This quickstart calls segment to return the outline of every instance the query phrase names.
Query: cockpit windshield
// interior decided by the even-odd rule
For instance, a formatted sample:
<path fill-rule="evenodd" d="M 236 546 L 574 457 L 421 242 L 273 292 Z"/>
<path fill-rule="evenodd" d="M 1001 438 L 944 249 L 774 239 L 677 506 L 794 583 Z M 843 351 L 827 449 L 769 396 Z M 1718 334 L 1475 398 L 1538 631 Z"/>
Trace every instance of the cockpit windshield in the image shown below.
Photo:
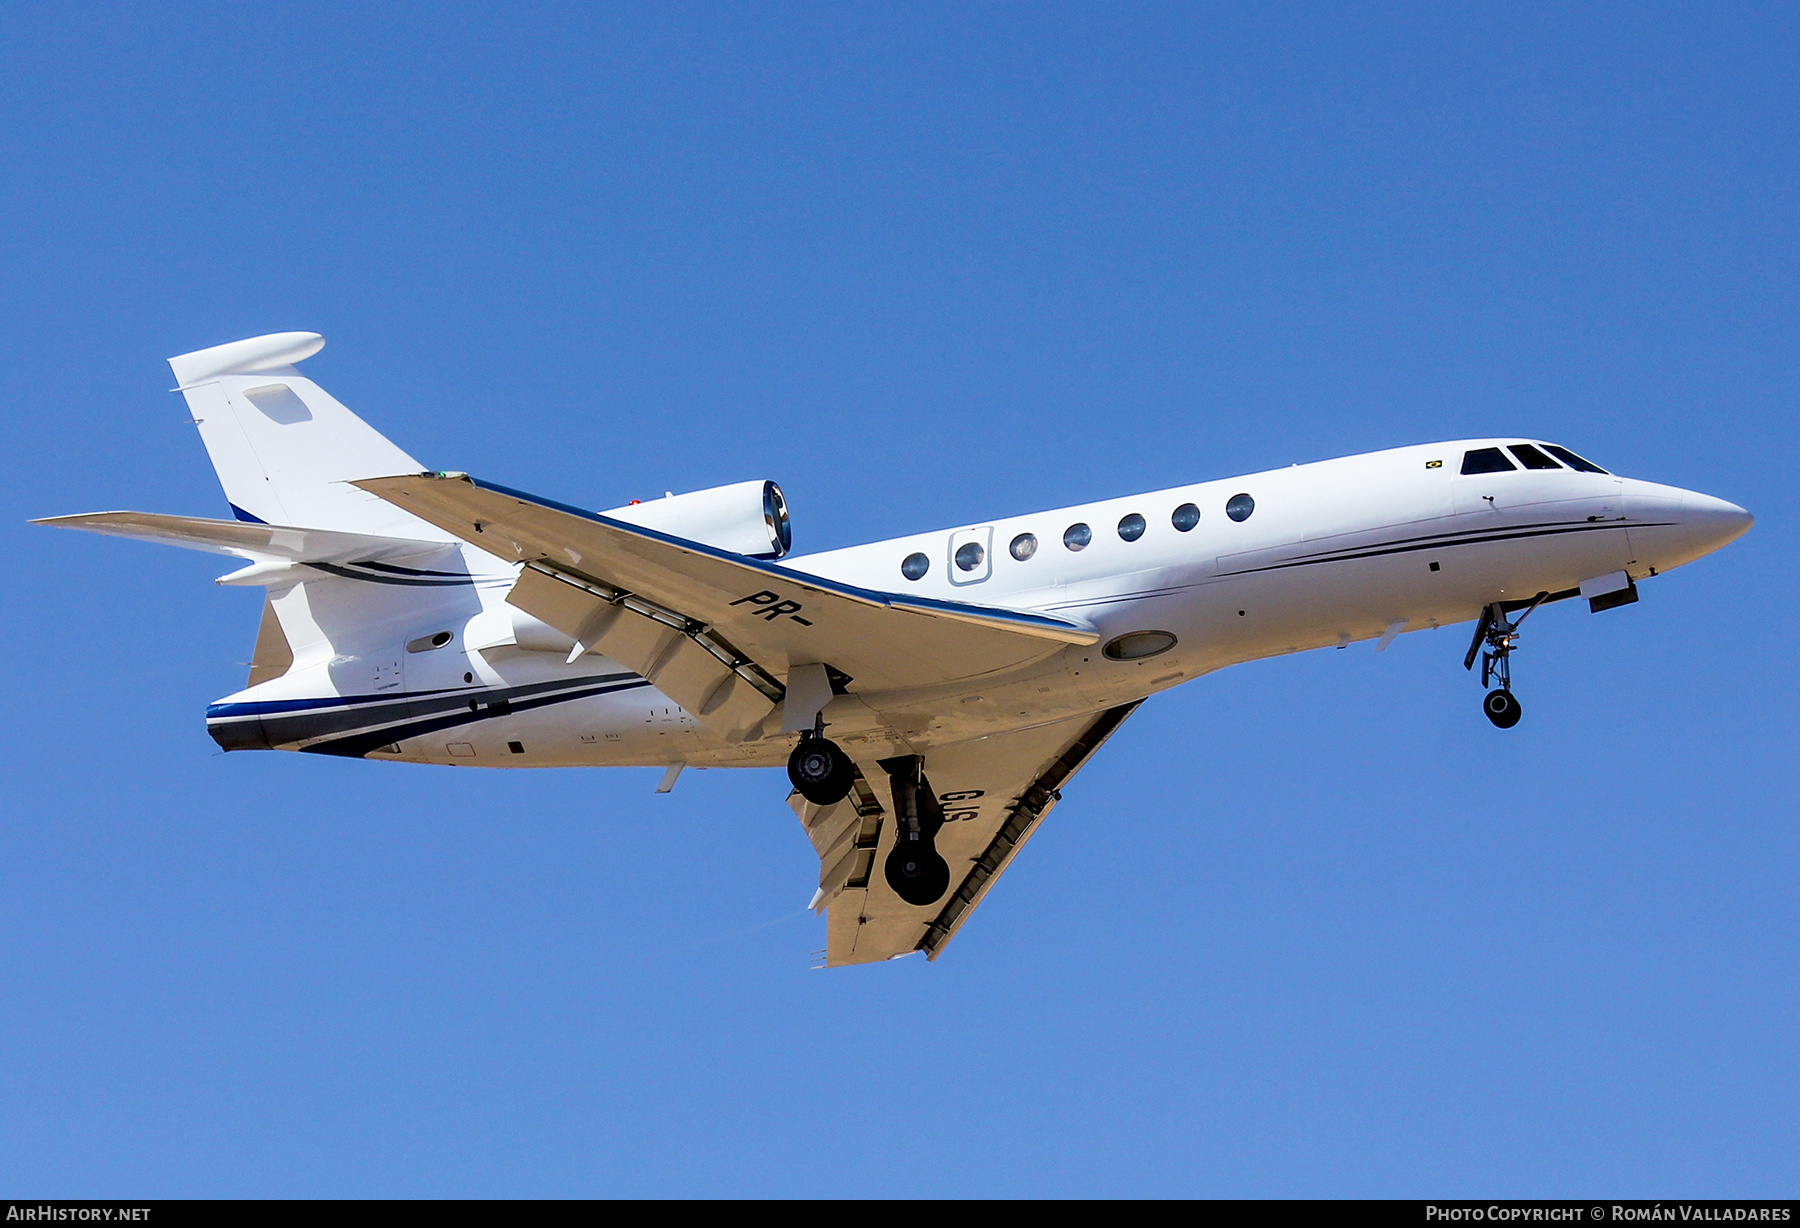
<path fill-rule="evenodd" d="M 1461 467 L 1463 476 L 1518 471 L 1521 466 L 1526 470 L 1560 470 L 1565 466 L 1576 471 L 1606 475 L 1606 471 L 1560 445 L 1521 443 L 1499 447 L 1478 448 L 1465 452 Z"/>
<path fill-rule="evenodd" d="M 1529 470 L 1550 470 L 1562 468 L 1556 461 L 1551 459 L 1536 447 L 1530 444 L 1509 445 L 1508 450 Z"/>
<path fill-rule="evenodd" d="M 1483 474 L 1514 471 L 1516 467 L 1499 448 L 1491 447 L 1467 451 L 1464 456 L 1460 472 L 1464 475 Z"/>
<path fill-rule="evenodd" d="M 1606 475 L 1607 471 L 1567 449 L 1558 445 L 1544 444 L 1543 449 L 1573 469 L 1581 472 Z"/>

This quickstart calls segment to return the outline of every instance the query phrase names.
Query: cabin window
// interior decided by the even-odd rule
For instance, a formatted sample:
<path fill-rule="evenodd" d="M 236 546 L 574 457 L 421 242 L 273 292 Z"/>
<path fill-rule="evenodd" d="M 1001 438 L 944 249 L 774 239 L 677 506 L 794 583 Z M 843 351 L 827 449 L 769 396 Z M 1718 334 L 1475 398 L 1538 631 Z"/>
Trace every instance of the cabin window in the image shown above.
<path fill-rule="evenodd" d="M 1127 542 L 1138 540 L 1146 530 L 1146 520 L 1141 514 L 1131 513 L 1122 518 L 1118 523 L 1117 530 L 1120 537 Z"/>
<path fill-rule="evenodd" d="M 1076 523 L 1067 528 L 1063 536 L 1063 542 L 1066 548 L 1073 552 L 1078 552 L 1084 549 L 1091 543 L 1092 535 L 1090 526 L 1084 523 Z"/>
<path fill-rule="evenodd" d="M 973 571 L 980 567 L 985 557 L 985 550 L 980 543 L 971 541 L 965 543 L 956 550 L 954 560 L 958 568 L 966 572 Z"/>
<path fill-rule="evenodd" d="M 1172 512 L 1171 523 L 1178 532 L 1189 532 L 1197 526 L 1201 517 L 1200 511 L 1194 503 L 1185 503 Z"/>
<path fill-rule="evenodd" d="M 1009 548 L 1011 556 L 1016 560 L 1023 562 L 1028 560 L 1034 556 L 1038 547 L 1038 540 L 1035 535 L 1028 532 L 1017 535 L 1012 541 Z"/>
<path fill-rule="evenodd" d="M 1569 450 L 1558 445 L 1546 444 L 1543 449 L 1577 471 L 1605 475 L 1607 471 L 1581 457 Z"/>
<path fill-rule="evenodd" d="M 1498 447 L 1491 447 L 1466 451 L 1460 471 L 1464 475 L 1483 474 L 1514 471 L 1516 467 Z"/>
<path fill-rule="evenodd" d="M 1230 498 L 1226 505 L 1226 515 L 1235 522 L 1241 522 L 1249 518 L 1255 508 L 1254 498 L 1246 493 L 1240 493 Z"/>
<path fill-rule="evenodd" d="M 929 569 L 929 558 L 925 554 L 916 552 L 905 558 L 901 565 L 902 574 L 908 581 L 916 581 L 924 577 Z"/>
<path fill-rule="evenodd" d="M 1510 445 L 1508 449 L 1528 470 L 1544 470 L 1561 469 L 1560 465 L 1531 444 Z"/>

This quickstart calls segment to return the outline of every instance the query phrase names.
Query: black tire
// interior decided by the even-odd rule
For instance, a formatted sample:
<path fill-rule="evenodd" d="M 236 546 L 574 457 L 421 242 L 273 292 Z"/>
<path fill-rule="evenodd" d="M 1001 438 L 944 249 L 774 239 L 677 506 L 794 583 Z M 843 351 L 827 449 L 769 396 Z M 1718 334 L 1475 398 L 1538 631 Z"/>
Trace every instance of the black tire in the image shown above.
<path fill-rule="evenodd" d="M 817 805 L 828 805 L 843 800 L 850 792 L 854 782 L 855 770 L 851 761 L 835 743 L 823 738 L 811 737 L 800 742 L 791 754 L 788 763 L 788 772 L 792 785 L 803 797 Z"/>
<path fill-rule="evenodd" d="M 888 884 L 903 901 L 914 906 L 926 906 L 935 903 L 944 896 L 950 884 L 950 871 L 947 863 L 929 843 L 901 840 L 889 854 L 884 869 Z"/>
<path fill-rule="evenodd" d="M 1484 699 L 1483 706 L 1484 713 L 1495 726 L 1503 729 L 1515 726 L 1522 717 L 1522 707 L 1514 695 L 1508 690 L 1501 688 L 1489 692 Z"/>

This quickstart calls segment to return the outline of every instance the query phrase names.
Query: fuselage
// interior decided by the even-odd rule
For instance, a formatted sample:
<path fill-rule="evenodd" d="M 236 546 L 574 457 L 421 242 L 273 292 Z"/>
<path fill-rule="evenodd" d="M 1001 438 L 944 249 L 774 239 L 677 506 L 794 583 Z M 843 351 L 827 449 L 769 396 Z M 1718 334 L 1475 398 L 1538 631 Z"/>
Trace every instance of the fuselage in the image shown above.
<path fill-rule="evenodd" d="M 931 690 L 867 692 L 851 680 L 823 713 L 835 741 L 884 753 L 908 753 L 1113 707 L 1239 662 L 1469 621 L 1491 603 L 1571 596 L 1585 584 L 1621 572 L 1634 583 L 1714 551 L 1750 527 L 1748 512 L 1710 496 L 1612 475 L 1553 445 L 1503 437 L 1400 448 L 951 528 L 785 560 L 786 569 L 872 589 L 1050 614 L 1095 628 L 1101 638 L 1090 648 L 1053 646 L 1029 665 Z M 776 733 L 728 744 L 629 671 L 591 655 L 568 662 L 569 640 L 504 603 L 518 567 L 468 546 L 455 547 L 468 580 L 434 582 L 342 578 L 361 611 L 362 642 L 298 656 L 285 675 L 219 701 L 208 713 L 220 742 L 423 762 L 503 767 L 650 764 L 773 766 L 785 761 L 793 736 Z M 295 587 L 311 603 L 330 602 L 329 585 Z"/>

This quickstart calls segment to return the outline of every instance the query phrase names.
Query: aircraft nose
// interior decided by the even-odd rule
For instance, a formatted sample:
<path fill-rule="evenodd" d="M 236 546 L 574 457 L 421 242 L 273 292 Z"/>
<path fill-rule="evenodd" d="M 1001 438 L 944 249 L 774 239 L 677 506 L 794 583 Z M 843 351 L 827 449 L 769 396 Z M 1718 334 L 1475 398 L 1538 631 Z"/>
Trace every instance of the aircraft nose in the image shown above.
<path fill-rule="evenodd" d="M 1727 501 L 1692 491 L 1627 478 L 1623 483 L 1630 528 L 1630 543 L 1638 562 L 1663 572 L 1718 550 L 1746 532 L 1753 521 L 1748 511 Z"/>
<path fill-rule="evenodd" d="M 1754 518 L 1746 509 L 1724 500 L 1695 492 L 1684 492 L 1680 515 L 1684 526 L 1703 552 L 1715 551 L 1741 536 L 1753 526 Z"/>

